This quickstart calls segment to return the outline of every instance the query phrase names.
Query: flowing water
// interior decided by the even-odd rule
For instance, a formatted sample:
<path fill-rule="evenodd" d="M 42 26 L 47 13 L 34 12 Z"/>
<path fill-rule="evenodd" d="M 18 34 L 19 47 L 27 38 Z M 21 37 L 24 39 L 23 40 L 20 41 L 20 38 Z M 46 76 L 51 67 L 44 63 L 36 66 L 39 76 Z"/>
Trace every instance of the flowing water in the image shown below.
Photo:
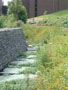
<path fill-rule="evenodd" d="M 37 45 L 36 47 L 32 47 L 28 48 L 28 51 L 26 52 L 27 56 L 26 58 L 19 58 L 15 61 L 12 61 L 11 64 L 8 64 L 7 68 L 4 69 L 3 72 L 0 72 L 0 82 L 8 81 L 13 80 L 22 79 L 26 78 L 27 75 L 26 74 L 22 74 L 18 73 L 21 72 L 25 70 L 25 69 L 29 69 L 29 66 L 25 66 L 27 65 L 23 66 L 21 65 L 29 63 L 33 64 L 35 61 L 36 55 L 35 54 L 37 50 Z M 29 74 L 29 78 L 33 78 L 38 76 L 34 74 Z M 17 67 L 20 66 L 22 67 Z M 31 46 L 30 44 L 29 46 Z M 30 54 L 29 55 L 29 53 L 30 53 Z"/>

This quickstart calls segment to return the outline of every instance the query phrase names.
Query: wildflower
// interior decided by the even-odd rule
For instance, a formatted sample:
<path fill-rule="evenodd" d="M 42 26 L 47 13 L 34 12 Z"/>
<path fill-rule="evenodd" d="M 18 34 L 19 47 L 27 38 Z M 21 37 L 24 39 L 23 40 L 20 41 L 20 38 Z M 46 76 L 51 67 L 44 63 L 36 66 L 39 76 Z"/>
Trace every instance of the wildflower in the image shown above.
<path fill-rule="evenodd" d="M 38 71 L 37 70 L 36 75 L 38 75 L 42 72 Z"/>
<path fill-rule="evenodd" d="M 66 87 L 64 88 L 68 90 L 68 87 Z"/>
<path fill-rule="evenodd" d="M 53 78 L 56 78 L 56 75 L 54 75 Z"/>
<path fill-rule="evenodd" d="M 57 80 L 57 83 L 61 82 L 59 81 L 61 80 Z"/>

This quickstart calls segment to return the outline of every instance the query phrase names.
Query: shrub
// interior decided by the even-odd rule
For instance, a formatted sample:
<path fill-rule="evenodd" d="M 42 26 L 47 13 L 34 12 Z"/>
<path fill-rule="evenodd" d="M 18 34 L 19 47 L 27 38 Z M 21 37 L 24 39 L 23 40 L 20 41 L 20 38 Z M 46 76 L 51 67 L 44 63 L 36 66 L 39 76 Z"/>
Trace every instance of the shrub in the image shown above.
<path fill-rule="evenodd" d="M 45 11 L 44 14 L 45 16 L 47 13 L 47 11 Z"/>
<path fill-rule="evenodd" d="M 16 22 L 16 21 L 13 15 L 9 15 L 8 17 L 7 15 L 7 18 L 4 23 L 5 27 L 9 28 L 13 28 L 17 27 Z"/>
<path fill-rule="evenodd" d="M 26 57 L 26 53 L 25 53 L 21 51 L 19 51 L 19 57 L 21 57 L 25 58 Z"/>
<path fill-rule="evenodd" d="M 5 27 L 10 28 L 17 27 L 16 22 L 13 15 L 5 16 L 1 15 L 3 16 L 0 16 L 0 28 L 7 28 Z"/>
<path fill-rule="evenodd" d="M 17 21 L 16 22 L 17 27 L 19 27 L 25 23 L 20 20 L 19 20 Z"/>
<path fill-rule="evenodd" d="M 6 26 L 4 24 L 7 17 L 2 15 L 1 17 L 0 15 L 0 28 L 2 28 Z"/>
<path fill-rule="evenodd" d="M 13 0 L 9 3 L 8 8 L 8 15 L 14 14 L 13 15 L 16 20 L 21 20 L 25 23 L 26 23 L 27 17 L 27 13 L 25 8 L 22 4 L 22 1 L 20 0 Z"/>

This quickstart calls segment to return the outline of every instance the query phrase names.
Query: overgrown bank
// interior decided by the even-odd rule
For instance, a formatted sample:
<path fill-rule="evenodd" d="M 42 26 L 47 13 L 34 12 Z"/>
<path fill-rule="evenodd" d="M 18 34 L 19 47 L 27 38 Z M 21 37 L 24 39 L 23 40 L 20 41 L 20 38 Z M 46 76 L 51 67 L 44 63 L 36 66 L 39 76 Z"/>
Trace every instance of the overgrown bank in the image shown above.
<path fill-rule="evenodd" d="M 27 25 L 27 29 L 24 25 L 24 28 L 25 32 L 24 30 L 25 35 L 27 38 L 29 40 L 36 43 L 41 43 L 41 47 L 40 45 L 37 55 L 37 61 L 38 70 L 41 71 L 40 77 L 39 77 L 37 81 L 35 81 L 36 85 L 35 86 L 36 90 L 38 89 L 41 90 L 67 90 L 68 88 L 68 83 L 67 85 L 68 81 L 68 28 L 53 26 L 33 26 L 35 25 L 31 26 Z"/>
<path fill-rule="evenodd" d="M 48 26 L 61 26 L 68 27 L 68 10 L 63 10 L 65 11 L 60 11 L 56 13 L 50 14 L 46 14 L 36 18 L 29 19 L 28 22 L 28 23 L 33 24 L 41 25 Z"/>
<path fill-rule="evenodd" d="M 23 24 L 19 24 L 21 28 L 22 27 L 23 28 L 25 36 L 26 36 L 26 38 L 29 42 L 31 44 L 33 43 L 38 44 L 39 48 L 38 47 L 36 62 L 37 60 L 36 66 L 37 64 L 37 68 L 40 73 L 39 72 L 39 77 L 35 79 L 34 78 L 30 85 L 31 88 L 29 89 L 34 90 L 68 90 L 68 28 L 58 26 L 54 25 L 50 26 L 51 25 L 46 26 L 40 25 L 42 26 L 38 25 L 31 25 Z M 16 81 L 10 82 L 9 85 L 7 81 L 7 83 L 2 83 L 1 82 L 0 87 L 7 88 L 5 89 L 7 90 L 8 90 L 7 84 L 8 85 L 10 89 L 11 86 L 11 90 L 13 90 L 13 86 L 14 88 L 14 90 L 16 89 L 17 90 L 22 90 L 22 89 L 23 88 L 23 90 L 28 90 L 27 89 L 25 86 L 25 84 L 23 84 L 23 81 L 22 79 L 22 83 L 20 80 L 19 83 L 15 83 L 19 81 Z M 22 84 L 23 85 L 24 85 L 24 87 L 22 87 Z M 4 89 L 2 89 L 2 90 L 6 90 Z M 21 87 L 19 86 L 20 85 L 21 85 Z"/>
<path fill-rule="evenodd" d="M 38 72 L 40 72 L 39 75 L 39 77 L 35 79 L 31 80 L 30 81 L 31 84 L 29 85 L 30 89 L 31 90 L 39 90 L 37 89 L 42 90 L 67 90 L 68 88 L 68 62 L 67 58 L 68 60 L 68 52 L 67 54 L 68 50 L 68 29 L 63 27 L 51 26 L 43 26 L 31 25 L 27 25 L 23 24 L 23 27 L 22 25 L 24 32 L 24 33 L 26 37 L 30 44 L 31 43 L 36 43 L 36 46 L 38 43 L 39 48 L 38 48 L 36 61 L 38 62 L 36 64 Z M 18 82 L 16 79 L 16 81 L 12 81 L 9 83 L 10 82 L 4 83 L 2 84 L 1 82 L 0 87 L 6 88 L 6 90 L 11 87 L 11 90 L 12 90 L 14 89 L 12 88 L 19 90 L 17 89 L 22 90 L 23 87 L 23 89 L 23 90 L 27 90 L 27 86 L 27 84 L 23 84 L 23 79 L 21 83 L 19 80 L 19 82 L 18 87 L 16 82 Z M 20 87 L 19 85 L 22 85 L 20 84 L 26 85 L 26 86 L 22 87 Z M 6 86 L 9 85 L 9 87 Z M 5 90 L 4 88 L 3 90 Z"/>

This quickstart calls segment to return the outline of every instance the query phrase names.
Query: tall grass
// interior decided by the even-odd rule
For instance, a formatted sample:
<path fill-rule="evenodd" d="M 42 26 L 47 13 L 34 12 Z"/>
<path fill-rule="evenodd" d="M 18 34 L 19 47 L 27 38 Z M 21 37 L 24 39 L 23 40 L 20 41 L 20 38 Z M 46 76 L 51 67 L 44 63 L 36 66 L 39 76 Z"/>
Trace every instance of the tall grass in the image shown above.
<path fill-rule="evenodd" d="M 35 84 L 34 86 L 35 90 L 39 90 L 37 89 L 42 90 L 68 90 L 68 83 L 67 85 L 68 81 L 68 28 L 53 26 L 37 26 L 33 25 L 33 26 L 28 25 L 29 28 L 26 28 L 26 31 L 24 27 L 25 36 L 26 34 L 28 37 L 27 39 L 33 42 L 37 43 L 41 43 L 42 46 L 39 47 L 37 54 L 37 63 L 36 63 L 38 67 L 38 70 L 42 73 L 39 76 L 39 78 L 34 79 Z M 27 33 L 28 31 L 28 35 Z M 29 29 L 30 28 L 32 29 Z"/>
<path fill-rule="evenodd" d="M 41 72 L 41 74 L 39 78 L 37 79 L 39 80 L 35 80 L 36 85 L 35 86 L 36 89 L 43 90 L 68 90 L 68 83 L 67 85 L 68 81 L 68 66 L 67 68 L 68 62 L 68 32 L 66 28 L 62 28 L 50 27 L 52 28 L 48 34 L 50 34 L 49 42 L 47 44 L 43 44 L 43 46 L 38 50 L 37 59 L 39 69 Z M 45 38 L 45 37 L 43 34 L 44 38 Z M 45 32 L 46 34 L 46 31 Z"/>
<path fill-rule="evenodd" d="M 20 26 L 22 27 L 26 38 L 29 42 L 30 43 L 42 43 L 38 45 L 42 45 L 38 48 L 36 61 L 37 70 L 41 72 L 40 73 L 38 77 L 34 79 L 33 78 L 33 82 L 31 82 L 30 88 L 29 90 L 68 90 L 68 28 L 64 28 L 67 27 L 68 23 L 68 15 L 67 17 L 68 12 L 67 11 L 64 12 L 60 12 L 56 14 L 47 15 L 46 18 L 44 17 L 46 16 L 42 16 L 46 19 L 43 21 L 45 22 L 41 22 L 42 24 L 43 25 L 38 24 L 40 25 L 30 25 L 24 24 Z M 22 80 L 17 80 L 13 81 L 4 83 L 0 83 L 0 89 L 3 90 L 28 90 L 27 85 L 27 82 Z M 27 71 L 30 72 L 34 73 L 36 72 L 32 72 L 32 70 Z M 47 24 L 45 27 L 45 23 Z M 64 27 L 62 26 L 67 25 Z M 25 72 L 20 72 L 23 73 Z M 61 16 L 62 14 L 62 18 Z M 65 13 L 66 12 L 66 15 Z"/>

